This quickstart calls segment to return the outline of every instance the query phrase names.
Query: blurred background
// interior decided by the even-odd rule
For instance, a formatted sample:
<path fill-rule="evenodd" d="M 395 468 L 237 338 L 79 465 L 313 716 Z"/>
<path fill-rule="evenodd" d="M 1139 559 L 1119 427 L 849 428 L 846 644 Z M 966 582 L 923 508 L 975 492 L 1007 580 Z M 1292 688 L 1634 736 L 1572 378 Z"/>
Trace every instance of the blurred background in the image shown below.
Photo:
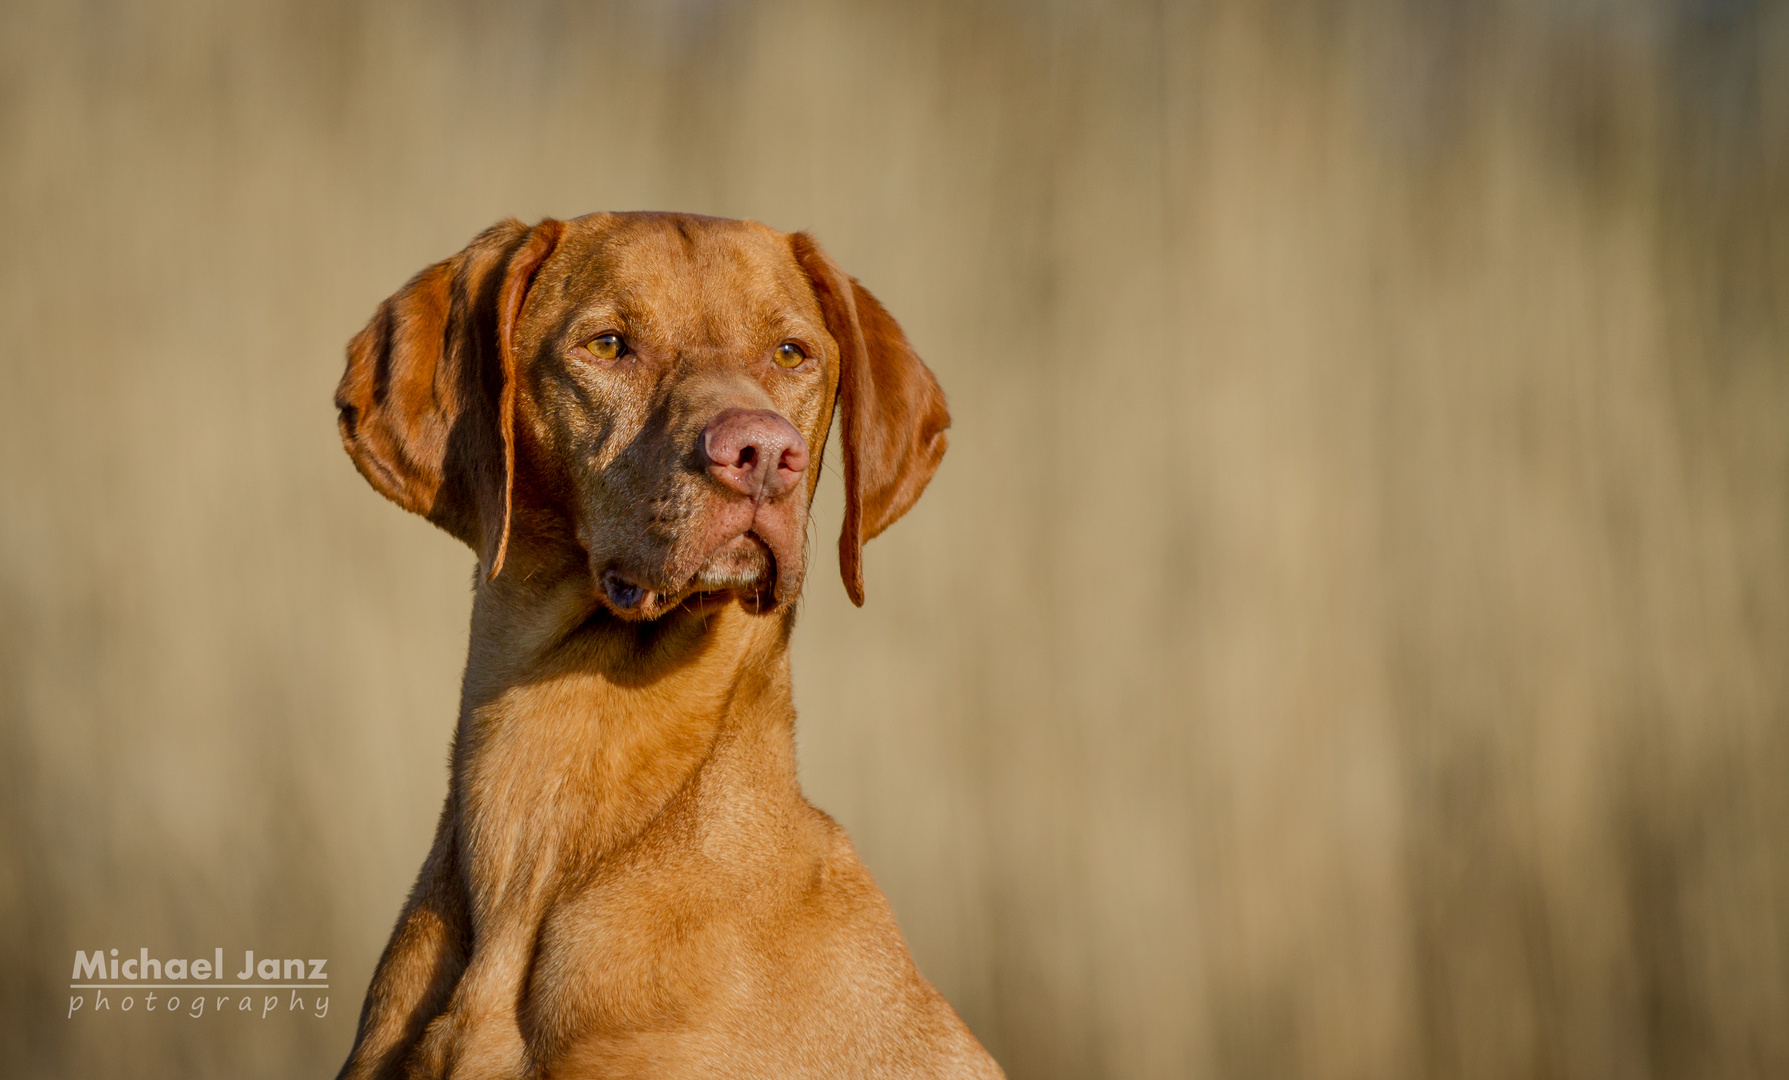
<path fill-rule="evenodd" d="M 1055 2 L 270 3 L 10 2 L 0 12 L 0 1072 L 13 1077 L 328 1077 L 346 1054 L 364 986 L 433 831 L 466 641 L 471 554 L 370 491 L 339 448 L 330 401 L 346 342 L 386 294 L 496 220 L 630 208 L 684 209 L 809 229 L 898 316 L 952 397 L 952 449 L 924 501 L 867 553 L 868 606 L 853 610 L 833 574 L 811 576 L 796 646 L 799 751 L 808 795 L 843 821 L 891 899 L 917 959 L 1014 1078 L 1785 1077 L 1789 1063 L 1789 7 L 1745 0 Z M 75 949 L 329 957 L 333 1003 L 326 1019 L 63 1014 Z M 813 543 L 830 551 L 841 498 L 828 486 Z"/>

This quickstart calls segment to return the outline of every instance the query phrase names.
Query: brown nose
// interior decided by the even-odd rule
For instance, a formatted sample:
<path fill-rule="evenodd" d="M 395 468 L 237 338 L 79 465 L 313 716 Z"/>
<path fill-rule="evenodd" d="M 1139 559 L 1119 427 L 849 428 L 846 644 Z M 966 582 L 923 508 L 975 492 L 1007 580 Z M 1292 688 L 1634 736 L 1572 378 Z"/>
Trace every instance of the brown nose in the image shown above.
<path fill-rule="evenodd" d="M 800 433 L 782 416 L 767 410 L 729 409 L 716 416 L 703 431 L 701 442 L 710 473 L 732 490 L 757 500 L 770 500 L 793 488 L 808 464 L 808 450 Z"/>

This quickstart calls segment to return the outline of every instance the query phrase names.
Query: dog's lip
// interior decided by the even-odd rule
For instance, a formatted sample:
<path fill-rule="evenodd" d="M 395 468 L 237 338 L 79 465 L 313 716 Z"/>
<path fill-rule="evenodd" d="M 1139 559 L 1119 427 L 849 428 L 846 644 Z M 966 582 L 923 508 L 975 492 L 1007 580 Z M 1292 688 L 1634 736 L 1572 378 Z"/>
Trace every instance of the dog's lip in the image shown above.
<path fill-rule="evenodd" d="M 705 588 L 695 585 L 696 572 L 692 572 L 681 585 L 670 588 L 654 588 L 612 565 L 598 575 L 598 592 L 605 605 L 625 619 L 654 619 L 680 606 L 704 607 L 717 606 L 736 599 L 750 611 L 768 611 L 776 605 L 776 588 L 780 575 L 774 548 L 753 530 L 748 530 L 724 543 L 704 557 L 698 568 L 728 545 L 744 540 L 758 547 L 765 557 L 768 569 L 754 584 L 734 587 Z"/>
<path fill-rule="evenodd" d="M 598 586 L 609 606 L 624 616 L 644 613 L 651 605 L 656 592 L 612 568 L 601 573 Z"/>

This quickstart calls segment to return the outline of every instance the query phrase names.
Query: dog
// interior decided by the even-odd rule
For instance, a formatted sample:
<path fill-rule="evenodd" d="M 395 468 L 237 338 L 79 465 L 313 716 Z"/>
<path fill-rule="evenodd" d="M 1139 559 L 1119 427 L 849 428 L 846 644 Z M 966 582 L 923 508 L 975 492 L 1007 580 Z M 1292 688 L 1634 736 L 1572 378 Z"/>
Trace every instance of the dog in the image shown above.
<path fill-rule="evenodd" d="M 940 464 L 950 420 L 942 390 L 891 315 L 805 233 L 784 234 L 754 222 L 667 213 L 600 213 L 565 221 L 502 221 L 389 297 L 351 344 L 335 400 L 344 447 L 375 490 L 468 544 L 479 557 L 468 652 L 446 800 L 432 847 L 375 971 L 343 1077 L 1001 1077 L 1001 1070 L 912 961 L 888 905 L 840 827 L 805 800 L 797 784 L 788 645 L 807 564 L 806 534 L 822 450 L 837 412 L 846 502 L 838 556 L 847 594 L 863 604 L 862 546 L 911 508 Z"/>

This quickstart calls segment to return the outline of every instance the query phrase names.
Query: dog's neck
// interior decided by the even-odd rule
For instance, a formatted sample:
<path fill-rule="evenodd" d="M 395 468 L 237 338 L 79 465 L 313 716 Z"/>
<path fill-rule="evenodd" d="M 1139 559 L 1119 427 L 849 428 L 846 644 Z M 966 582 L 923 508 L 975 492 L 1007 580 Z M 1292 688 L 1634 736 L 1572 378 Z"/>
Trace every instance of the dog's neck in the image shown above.
<path fill-rule="evenodd" d="M 454 759 L 454 795 L 460 802 L 465 832 L 460 838 L 461 855 L 481 865 L 469 878 L 490 892 L 473 900 L 484 911 L 502 911 L 524 897 L 544 895 L 563 876 L 587 871 L 639 833 L 675 800 L 745 792 L 775 802 L 800 797 L 795 774 L 790 676 L 786 645 L 793 613 L 758 615 L 730 602 L 707 610 L 680 609 L 650 623 L 621 621 L 599 605 L 588 569 L 570 565 L 553 574 L 525 559 L 477 588 Z"/>

